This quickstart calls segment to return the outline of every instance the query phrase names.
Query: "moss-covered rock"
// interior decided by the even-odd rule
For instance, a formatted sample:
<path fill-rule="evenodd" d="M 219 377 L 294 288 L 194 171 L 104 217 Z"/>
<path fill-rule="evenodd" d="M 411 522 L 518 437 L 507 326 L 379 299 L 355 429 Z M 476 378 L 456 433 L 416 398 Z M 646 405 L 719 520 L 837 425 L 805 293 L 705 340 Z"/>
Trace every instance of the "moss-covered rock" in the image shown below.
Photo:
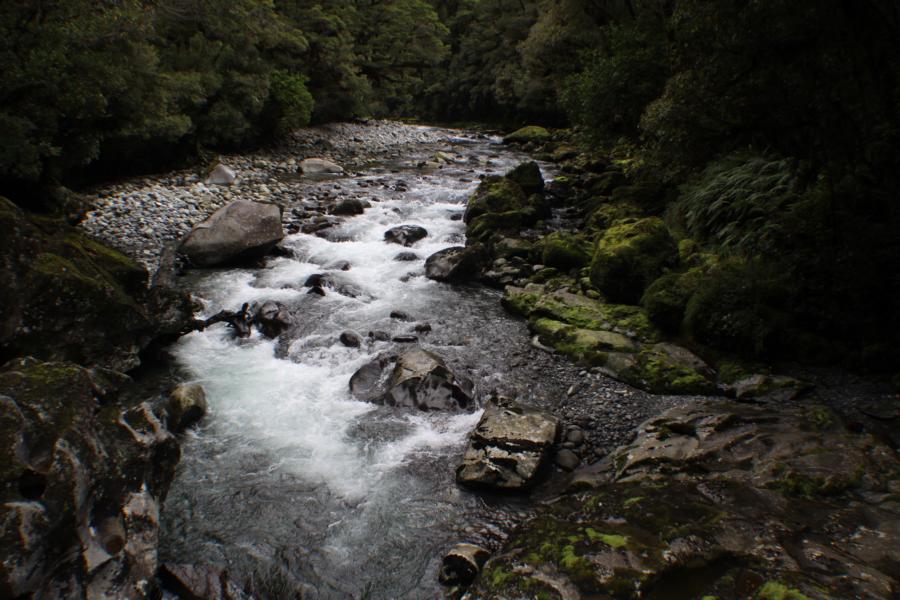
<path fill-rule="evenodd" d="M 677 249 L 663 222 L 659 218 L 652 217 L 638 220 L 630 219 L 621 221 L 608 229 L 598 243 L 591 266 L 590 280 L 610 301 L 631 304 L 638 303 L 646 287 L 661 275 L 664 269 L 677 261 Z"/>
<path fill-rule="evenodd" d="M 138 364 L 138 354 L 161 330 L 155 313 L 162 295 L 147 291 L 147 275 L 144 269 L 120 253 L 82 235 L 61 221 L 29 216 L 7 200 L 0 198 L 0 303 L 5 308 L 0 314 L 0 360 L 27 354 L 51 360 L 67 360 L 83 364 L 98 364 L 122 370 L 130 369 Z M 188 308 L 165 325 L 175 331 L 179 330 L 191 316 Z M 190 306 L 185 300 L 182 309 Z"/>
<path fill-rule="evenodd" d="M 552 267 L 564 272 L 585 267 L 590 261 L 590 247 L 587 241 L 581 236 L 559 232 L 555 232 L 546 236 L 542 241 L 542 263 L 548 267 Z"/>
<path fill-rule="evenodd" d="M 701 287 L 705 276 L 703 270 L 696 268 L 686 272 L 665 274 L 648 286 L 641 299 L 641 303 L 653 323 L 665 331 L 671 333 L 676 333 L 680 331 L 688 303 L 693 295 Z"/>
<path fill-rule="evenodd" d="M 479 185 L 468 201 L 463 221 L 468 224 L 479 216 L 488 213 L 500 213 L 521 210 L 527 206 L 527 196 L 520 186 L 511 180 L 504 177 L 491 176 L 484 179 Z"/>
<path fill-rule="evenodd" d="M 549 141 L 552 137 L 550 132 L 546 128 L 532 125 L 523 127 L 505 136 L 503 141 L 507 144 L 523 144 L 531 142 L 542 143 Z"/>
<path fill-rule="evenodd" d="M 520 164 L 510 171 L 504 177 L 518 184 L 527 195 L 538 194 L 542 193 L 544 189 L 544 181 L 538 164 L 533 161 L 528 161 Z"/>

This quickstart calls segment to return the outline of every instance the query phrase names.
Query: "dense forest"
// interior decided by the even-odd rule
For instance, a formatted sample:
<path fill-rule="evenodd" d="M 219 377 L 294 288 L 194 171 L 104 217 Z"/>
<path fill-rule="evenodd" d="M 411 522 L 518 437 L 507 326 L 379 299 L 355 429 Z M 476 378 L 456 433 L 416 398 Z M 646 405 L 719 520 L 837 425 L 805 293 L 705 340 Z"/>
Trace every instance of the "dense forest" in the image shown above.
<path fill-rule="evenodd" d="M 824 340 L 849 342 L 857 365 L 891 368 L 898 319 L 891 308 L 898 296 L 898 191 L 900 187 L 900 8 L 888 0 L 848 3 L 835 0 L 702 2 L 693 0 L 400 0 L 270 1 L 170 0 L 103 2 L 6 2 L 0 12 L 2 36 L 0 180 L 4 194 L 31 208 L 52 208 L 59 203 L 59 187 L 142 172 L 265 143 L 305 124 L 361 117 L 402 116 L 434 121 L 492 123 L 509 127 L 532 123 L 571 128 L 569 135 L 584 151 L 616 159 L 654 198 L 638 211 L 663 216 L 673 235 L 721 258 L 714 267 L 686 264 L 654 287 L 656 304 L 690 304 L 691 287 L 728 289 L 711 300 L 694 299 L 698 311 L 707 304 L 736 317 L 732 332 L 695 331 L 701 339 L 754 355 L 804 352 L 814 361 L 843 360 L 849 349 Z M 782 335 L 786 321 L 800 328 L 792 340 Z M 665 315 L 677 329 L 682 319 Z"/>

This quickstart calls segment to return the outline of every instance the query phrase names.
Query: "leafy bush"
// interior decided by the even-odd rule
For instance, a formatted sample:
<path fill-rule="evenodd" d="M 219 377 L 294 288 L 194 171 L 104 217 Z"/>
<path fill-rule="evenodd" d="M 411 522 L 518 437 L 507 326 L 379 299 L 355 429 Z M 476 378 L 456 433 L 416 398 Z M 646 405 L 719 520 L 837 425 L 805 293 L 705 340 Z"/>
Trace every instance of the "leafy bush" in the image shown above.
<path fill-rule="evenodd" d="M 691 237 L 710 243 L 726 251 L 746 255 L 771 254 L 777 249 L 786 232 L 783 216 L 798 199 L 798 179 L 793 161 L 747 153 L 738 153 L 711 164 L 696 181 L 683 187 L 680 199 L 670 210 L 672 215 L 683 224 Z"/>
<path fill-rule="evenodd" d="M 272 73 L 270 80 L 270 100 L 273 106 L 274 115 L 272 126 L 276 135 L 282 135 L 300 127 L 306 126 L 310 120 L 314 105 L 314 100 L 307 87 L 308 78 L 304 75 L 278 70 Z"/>

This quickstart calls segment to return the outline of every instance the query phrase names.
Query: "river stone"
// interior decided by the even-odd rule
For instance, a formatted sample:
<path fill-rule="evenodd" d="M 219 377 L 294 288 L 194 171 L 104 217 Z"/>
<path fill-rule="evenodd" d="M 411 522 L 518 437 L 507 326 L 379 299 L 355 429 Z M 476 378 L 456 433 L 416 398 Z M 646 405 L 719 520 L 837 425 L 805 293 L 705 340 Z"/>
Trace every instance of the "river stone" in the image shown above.
<path fill-rule="evenodd" d="M 234 586 L 225 570 L 216 566 L 205 564 L 200 565 L 165 563 L 159 569 L 159 576 L 164 588 L 168 591 L 173 592 L 180 598 L 192 600 L 236 600 L 244 596 Z"/>
<path fill-rule="evenodd" d="M 445 554 L 439 574 L 439 581 L 443 584 L 449 586 L 467 586 L 471 584 L 489 557 L 489 552 L 480 546 L 468 543 L 459 543 Z"/>
<path fill-rule="evenodd" d="M 407 247 L 412 245 L 420 240 L 425 238 L 428 234 L 427 230 L 420 226 L 410 225 L 402 225 L 388 230 L 384 235 L 384 239 L 389 243 L 396 243 Z"/>
<path fill-rule="evenodd" d="M 301 171 L 305 174 L 341 174 L 345 171 L 342 167 L 333 162 L 323 158 L 309 158 L 301 161 L 300 165 Z"/>
<path fill-rule="evenodd" d="M 493 399 L 486 407 L 482 417 L 472 433 L 470 444 L 456 473 L 456 481 L 466 487 L 510 491 L 525 489 L 533 484 L 540 470 L 544 466 L 558 434 L 559 423 L 555 417 L 543 412 L 523 407 L 507 398 Z"/>
<path fill-rule="evenodd" d="M 810 384 L 791 377 L 774 375 L 756 374 L 744 378 L 726 387 L 726 393 L 739 400 L 762 399 L 781 401 L 792 401 L 813 387 Z"/>
<path fill-rule="evenodd" d="M 385 405 L 432 410 L 469 410 L 475 408 L 473 393 L 474 387 L 471 381 L 451 371 L 441 357 L 420 348 L 413 348 L 398 356 L 394 355 L 381 356 L 363 366 L 350 378 L 350 393 L 358 399 Z"/>
<path fill-rule="evenodd" d="M 475 276 L 479 268 L 479 261 L 481 254 L 476 247 L 465 248 L 460 245 L 442 250 L 430 256 L 425 263 L 426 278 L 443 282 L 460 282 L 465 281 Z"/>
<path fill-rule="evenodd" d="M 289 311 L 285 306 L 280 303 L 273 301 L 267 301 L 259 308 L 254 317 L 254 323 L 262 334 L 269 338 L 276 338 L 289 328 L 293 324 L 293 320 Z"/>
<path fill-rule="evenodd" d="M 170 430 L 177 433 L 183 431 L 200 420 L 207 414 L 208 406 L 204 388 L 198 384 L 180 384 L 170 394 L 167 405 L 168 421 L 168 426 Z"/>
<path fill-rule="evenodd" d="M 226 166 L 219 163 L 209 174 L 206 180 L 206 184 L 225 185 L 232 185 L 236 178 L 236 174 L 233 170 Z"/>
<path fill-rule="evenodd" d="M 341 344 L 348 347 L 359 348 L 362 342 L 360 336 L 354 332 L 350 331 L 345 331 L 340 334 L 339 340 Z"/>
<path fill-rule="evenodd" d="M 340 202 L 333 207 L 330 214 L 341 216 L 349 216 L 360 215 L 365 212 L 365 206 L 361 200 L 353 198 L 349 198 Z"/>
<path fill-rule="evenodd" d="M 580 465 L 581 461 L 577 454 L 570 449 L 565 448 L 557 451 L 555 458 L 555 464 L 565 471 L 572 471 Z"/>
<path fill-rule="evenodd" d="M 408 251 L 398 253 L 394 258 L 393 261 L 404 262 L 410 262 L 415 261 L 420 259 L 419 255 L 414 252 Z"/>
<path fill-rule="evenodd" d="M 193 264 L 202 267 L 208 267 L 239 260 L 262 257 L 284 237 L 282 226 L 281 209 L 277 204 L 237 200 L 218 210 L 207 219 L 194 227 L 182 243 L 179 251 L 187 256 Z"/>

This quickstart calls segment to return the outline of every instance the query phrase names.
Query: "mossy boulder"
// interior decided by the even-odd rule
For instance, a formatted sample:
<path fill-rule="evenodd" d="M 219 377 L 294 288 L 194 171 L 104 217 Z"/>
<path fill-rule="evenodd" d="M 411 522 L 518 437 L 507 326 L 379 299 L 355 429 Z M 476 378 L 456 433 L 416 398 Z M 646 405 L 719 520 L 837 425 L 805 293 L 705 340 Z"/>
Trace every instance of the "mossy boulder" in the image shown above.
<path fill-rule="evenodd" d="M 546 128 L 532 125 L 523 127 L 505 136 L 503 140 L 505 144 L 523 144 L 531 142 L 538 143 L 543 143 L 548 141 L 553 137 Z"/>
<path fill-rule="evenodd" d="M 542 242 L 542 263 L 548 267 L 552 267 L 564 272 L 585 267 L 590 261 L 590 245 L 583 237 L 562 232 L 555 232 L 546 236 Z"/>
<path fill-rule="evenodd" d="M 682 273 L 667 273 L 652 283 L 645 291 L 641 299 L 641 303 L 653 323 L 665 331 L 671 333 L 678 333 L 681 328 L 688 302 L 701 286 L 704 278 L 704 271 L 696 268 Z"/>
<path fill-rule="evenodd" d="M 611 302 L 637 304 L 647 286 L 659 277 L 665 269 L 677 262 L 677 249 L 675 243 L 662 221 L 655 217 L 641 219 L 628 219 L 618 222 L 607 230 L 599 241 L 592 261 L 590 276 L 592 282 Z"/>
<path fill-rule="evenodd" d="M 614 203 L 602 197 L 599 202 L 594 203 L 589 209 L 590 211 L 586 220 L 586 225 L 589 230 L 601 233 L 619 222 L 629 219 L 638 219 L 646 216 L 642 210 L 632 205 L 625 203 Z"/>
<path fill-rule="evenodd" d="M 43 217 L 30 216 L 8 201 L 0 198 L 0 301 L 4 308 L 0 316 L 0 360 L 27 354 L 51 360 L 65 360 L 87 365 L 96 364 L 125 371 L 138 365 L 138 354 L 164 329 L 173 333 L 183 327 L 191 317 L 189 303 L 184 297 L 174 298 L 160 291 L 148 292 L 146 271 L 124 255 L 85 236 L 63 222 Z M 163 325 L 155 314 L 166 313 Z"/>
<path fill-rule="evenodd" d="M 521 210 L 527 206 L 528 197 L 520 186 L 513 181 L 504 177 L 492 176 L 484 179 L 479 185 L 468 201 L 464 216 L 464 221 L 467 225 L 479 216 L 489 213 L 500 213 Z"/>
<path fill-rule="evenodd" d="M 544 181 L 538 164 L 533 161 L 528 161 L 520 164 L 505 175 L 505 178 L 518 184 L 527 195 L 538 194 L 542 193 L 544 189 Z"/>

